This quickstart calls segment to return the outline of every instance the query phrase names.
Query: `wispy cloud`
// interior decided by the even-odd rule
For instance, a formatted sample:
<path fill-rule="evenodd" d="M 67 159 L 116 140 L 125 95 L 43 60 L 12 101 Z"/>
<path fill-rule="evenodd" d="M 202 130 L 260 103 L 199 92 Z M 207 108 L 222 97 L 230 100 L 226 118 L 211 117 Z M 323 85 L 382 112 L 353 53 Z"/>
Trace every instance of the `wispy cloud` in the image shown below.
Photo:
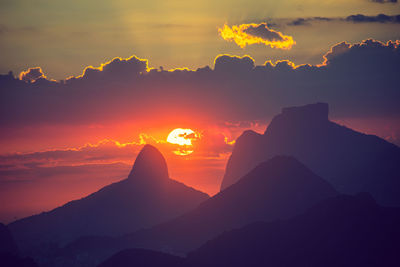
<path fill-rule="evenodd" d="M 309 25 L 311 22 L 316 21 L 332 21 L 337 20 L 336 18 L 320 17 L 311 17 L 307 18 L 298 18 L 291 21 L 286 24 L 290 26 L 294 26 Z"/>
<path fill-rule="evenodd" d="M 397 15 L 391 16 L 383 14 L 379 14 L 375 16 L 370 16 L 359 14 L 355 15 L 351 15 L 349 16 L 344 20 L 357 23 L 365 23 L 363 22 L 370 23 L 376 22 L 381 23 L 400 23 L 400 15 Z"/>
<path fill-rule="evenodd" d="M 372 15 L 355 14 L 345 17 L 318 17 L 296 18 L 284 23 L 288 26 L 298 26 L 311 25 L 312 23 L 325 22 L 338 22 L 361 23 L 391 23 L 393 24 L 400 23 L 400 15 L 390 15 L 382 14 Z"/>
<path fill-rule="evenodd" d="M 371 2 L 380 3 L 380 4 L 391 3 L 396 3 L 399 1 L 397 0 L 371 0 Z"/>
<path fill-rule="evenodd" d="M 131 165 L 135 156 L 140 150 L 144 144 L 151 144 L 157 147 L 168 156 L 173 151 L 180 147 L 179 145 L 170 143 L 165 140 L 156 138 L 145 133 L 140 133 L 137 140 L 124 143 L 110 139 L 105 139 L 95 143 L 88 143 L 78 147 L 73 147 L 62 149 L 52 149 L 29 153 L 22 153 L 4 154 L 0 155 L 0 171 L 11 171 L 19 169 L 28 169 L 45 168 L 61 166 L 78 166 L 92 164 L 112 164 L 119 163 Z M 196 134 L 197 138 L 193 140 L 193 148 L 197 151 L 190 158 L 205 159 L 212 157 L 220 157 L 230 152 L 235 141 L 229 139 L 227 136 L 218 131 L 204 130 Z M 0 172 L 0 181 L 2 176 Z"/>

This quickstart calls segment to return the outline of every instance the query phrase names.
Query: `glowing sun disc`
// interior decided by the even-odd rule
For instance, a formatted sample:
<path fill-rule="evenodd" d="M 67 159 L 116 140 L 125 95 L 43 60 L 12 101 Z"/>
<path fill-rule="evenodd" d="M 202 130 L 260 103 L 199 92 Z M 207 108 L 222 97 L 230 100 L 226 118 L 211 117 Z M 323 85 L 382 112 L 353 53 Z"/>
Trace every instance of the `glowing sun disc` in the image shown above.
<path fill-rule="evenodd" d="M 177 128 L 170 132 L 167 138 L 167 142 L 173 144 L 180 146 L 174 151 L 173 152 L 178 155 L 188 155 L 192 153 L 193 153 L 193 147 L 192 140 L 197 138 L 196 134 L 193 130 L 189 129 Z"/>
<path fill-rule="evenodd" d="M 167 142 L 174 144 L 180 145 L 182 146 L 186 145 L 187 146 L 191 146 L 192 144 L 192 140 L 195 134 L 195 132 L 194 131 L 190 129 L 176 128 L 170 132 L 167 138 Z"/>

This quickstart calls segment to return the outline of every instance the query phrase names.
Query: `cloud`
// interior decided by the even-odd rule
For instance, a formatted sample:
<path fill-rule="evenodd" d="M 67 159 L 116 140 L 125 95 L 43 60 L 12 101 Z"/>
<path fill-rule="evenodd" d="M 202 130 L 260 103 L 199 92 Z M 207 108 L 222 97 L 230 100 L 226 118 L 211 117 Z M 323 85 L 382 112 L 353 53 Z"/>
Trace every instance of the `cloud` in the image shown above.
<path fill-rule="evenodd" d="M 111 164 L 117 162 L 128 164 L 132 161 L 133 157 L 139 150 L 142 145 L 141 142 L 134 142 L 122 144 L 114 140 L 105 139 L 94 144 L 89 143 L 79 147 L 74 148 L 59 149 L 42 151 L 30 153 L 19 153 L 0 155 L 0 162 L 7 167 L 2 168 L 7 170 L 20 169 L 27 169 L 46 168 L 60 166 L 74 166 L 90 164 Z"/>
<path fill-rule="evenodd" d="M 157 147 L 163 154 L 168 155 L 181 146 L 169 143 L 165 140 L 160 140 L 142 132 L 135 140 L 124 143 L 115 140 L 105 139 L 95 143 L 88 143 L 81 146 L 62 149 L 52 149 L 29 153 L 22 153 L 0 154 L 0 170 L 7 172 L 11 172 L 15 170 L 20 170 L 55 167 L 60 166 L 76 166 L 92 164 L 113 164 L 117 163 L 131 166 L 134 159 L 144 144 L 151 144 Z M 231 152 L 232 146 L 231 140 L 219 130 L 207 129 L 192 135 L 185 135 L 184 138 L 191 138 L 195 152 L 193 155 L 198 158 L 206 158 L 210 156 L 219 157 L 224 154 Z"/>
<path fill-rule="evenodd" d="M 268 27 L 267 23 L 263 23 L 257 24 L 254 23 L 250 24 L 233 25 L 232 28 L 225 24 L 223 27 L 218 29 L 220 34 L 223 39 L 229 41 L 233 41 L 242 48 L 246 47 L 247 45 L 258 44 L 263 44 L 272 48 L 285 49 L 291 49 L 295 42 L 293 39 L 293 37 L 285 35 Z"/>
<path fill-rule="evenodd" d="M 312 19 L 298 18 L 288 23 L 287 25 L 292 26 L 308 25 L 309 25 L 309 21 Z"/>
<path fill-rule="evenodd" d="M 370 39 L 358 44 L 351 44 L 344 42 L 342 42 L 332 47 L 330 51 L 324 56 L 325 59 L 324 64 L 335 69 L 339 68 L 348 69 L 352 69 L 352 72 L 360 72 L 365 75 L 381 74 L 387 74 L 389 79 L 391 72 L 398 71 L 400 67 L 398 64 L 400 61 L 400 40 L 394 41 L 388 41 L 386 44 L 375 40 Z M 350 66 L 356 62 L 358 69 L 354 69 L 354 66 Z M 372 64 L 374 62 L 377 64 Z"/>
<path fill-rule="evenodd" d="M 391 3 L 396 3 L 399 1 L 395 0 L 371 0 L 371 2 L 380 3 L 380 4 Z"/>
<path fill-rule="evenodd" d="M 67 81 L 72 81 L 78 79 L 87 80 L 91 79 L 92 80 L 108 78 L 117 79 L 128 79 L 145 72 L 147 72 L 148 68 L 148 61 L 145 59 L 141 59 L 135 56 L 131 56 L 131 57 L 124 59 L 117 57 L 105 63 L 103 63 L 98 67 L 89 66 L 85 68 L 81 76 L 68 78 Z"/>
<path fill-rule="evenodd" d="M 368 16 L 360 14 L 356 14 L 358 15 L 352 15 L 347 17 L 345 20 L 350 22 L 359 23 L 371 23 L 375 22 L 384 23 L 400 23 L 400 15 L 397 15 L 391 16 L 383 14 L 379 14 L 375 16 Z"/>
<path fill-rule="evenodd" d="M 370 16 L 361 14 L 355 14 L 345 17 L 314 17 L 302 18 L 298 18 L 291 20 L 286 23 L 287 26 L 304 26 L 311 25 L 315 22 L 332 22 L 367 23 L 400 23 L 400 15 L 393 15 L 379 14 L 374 16 Z"/>
<path fill-rule="evenodd" d="M 345 42 L 341 42 L 331 47 L 330 51 L 328 52 L 323 56 L 324 60 L 323 65 L 327 65 L 330 61 L 336 57 L 337 57 L 342 54 L 349 52 L 350 48 L 351 48 L 351 44 Z"/>
<path fill-rule="evenodd" d="M 247 55 L 245 56 L 239 57 L 241 56 L 234 56 L 225 54 L 223 55 L 219 55 L 214 61 L 214 70 L 217 72 L 226 72 L 230 73 L 241 72 L 246 72 L 250 71 L 254 69 L 255 65 L 254 59 Z"/>
<path fill-rule="evenodd" d="M 25 82 L 32 83 L 30 82 L 34 82 L 37 80 L 41 78 L 46 79 L 46 77 L 40 67 L 36 67 L 32 68 L 27 69 L 29 70 L 23 71 L 19 74 L 19 79 Z"/>
<path fill-rule="evenodd" d="M 309 18 L 298 18 L 287 23 L 288 26 L 296 26 L 309 25 L 314 21 L 331 21 L 336 20 L 335 18 L 321 17 L 311 17 Z"/>
<path fill-rule="evenodd" d="M 128 59 L 113 60 L 102 68 L 97 68 L 93 76 L 86 71 L 83 76 L 72 78 L 64 82 L 51 82 L 42 78 L 30 84 L 8 75 L 0 75 L 0 127 L 33 126 L 39 124 L 90 124 L 120 121 L 154 121 L 155 124 L 173 118 L 175 121 L 182 118 L 205 118 L 209 121 L 251 121 L 269 118 L 279 111 L 281 107 L 320 101 L 331 103 L 335 116 L 387 117 L 400 117 L 400 108 L 398 104 L 400 97 L 399 83 L 400 63 L 399 41 L 383 43 L 375 40 L 366 40 L 360 43 L 352 44 L 343 42 L 333 46 L 325 55 L 320 65 L 301 65 L 285 60 L 257 65 L 250 56 L 220 55 L 216 57 L 214 67 L 205 67 L 194 70 L 180 70 L 168 71 L 153 69 L 146 69 L 147 60 L 140 60 L 135 57 Z"/>

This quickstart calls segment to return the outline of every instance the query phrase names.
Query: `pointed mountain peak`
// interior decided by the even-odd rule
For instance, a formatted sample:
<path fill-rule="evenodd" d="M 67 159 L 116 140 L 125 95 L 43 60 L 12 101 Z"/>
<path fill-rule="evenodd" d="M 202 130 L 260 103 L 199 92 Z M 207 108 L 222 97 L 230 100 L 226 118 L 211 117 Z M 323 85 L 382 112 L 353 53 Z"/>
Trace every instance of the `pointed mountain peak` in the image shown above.
<path fill-rule="evenodd" d="M 142 149 L 138 155 L 131 171 L 128 178 L 152 179 L 157 178 L 155 179 L 164 178 L 169 178 L 168 170 L 166 162 L 163 156 L 158 149 L 151 145 L 146 144 Z"/>

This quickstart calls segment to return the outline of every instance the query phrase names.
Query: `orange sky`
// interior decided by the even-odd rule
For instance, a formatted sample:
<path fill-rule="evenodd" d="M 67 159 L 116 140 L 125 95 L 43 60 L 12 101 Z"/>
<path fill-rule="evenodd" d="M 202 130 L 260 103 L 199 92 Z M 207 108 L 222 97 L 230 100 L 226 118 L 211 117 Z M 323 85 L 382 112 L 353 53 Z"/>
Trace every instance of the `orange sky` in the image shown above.
<path fill-rule="evenodd" d="M 91 193 L 110 183 L 126 178 L 138 152 L 145 143 L 153 144 L 160 150 L 166 159 L 169 169 L 170 177 L 212 195 L 218 192 L 225 166 L 236 137 L 245 129 L 253 129 L 263 133 L 267 125 L 254 122 L 245 124 L 235 123 L 207 124 L 199 122 L 195 123 L 183 123 L 163 121 L 158 123 L 143 123 L 140 128 L 138 122 L 130 122 L 113 124 L 76 126 L 60 125 L 24 128 L 12 138 L 8 138 L 2 149 L 2 155 L 1 162 L 4 167 L 1 172 L 3 185 L 0 189 L 0 202 L 6 203 L 0 212 L 0 216 L 7 220 L 50 209 Z M 174 153 L 178 145 L 171 144 L 166 141 L 168 134 L 177 127 L 189 128 L 194 130 L 199 137 L 193 141 L 193 154 L 181 156 Z M 151 124 L 157 127 L 149 127 Z"/>
<path fill-rule="evenodd" d="M 13 167 L 3 169 L 2 176 L 4 186 L 0 190 L 0 202 L 8 204 L 2 206 L 0 214 L 6 221 L 18 217 L 24 216 L 44 210 L 48 210 L 74 199 L 80 198 L 95 191 L 108 184 L 126 178 L 137 154 L 145 142 L 155 145 L 165 157 L 169 168 L 170 177 L 212 195 L 218 192 L 224 169 L 235 139 L 246 129 L 252 129 L 260 133 L 264 132 L 268 122 L 204 124 L 196 123 L 184 123 L 164 122 L 156 124 L 159 128 L 150 127 L 144 123 L 142 127 L 138 127 L 136 123 L 126 123 L 103 125 L 71 126 L 44 126 L 40 128 L 27 128 L 10 142 L 2 146 L 3 152 L 2 165 L 9 165 Z M 193 153 L 185 156 L 175 155 L 176 145 L 167 143 L 166 139 L 170 131 L 178 127 L 191 128 L 200 136 L 198 140 L 193 141 Z M 387 135 L 393 125 L 390 121 L 374 120 L 347 119 L 337 121 L 362 131 L 380 135 L 390 141 L 391 136 Z M 17 150 L 17 154 L 9 153 L 13 150 Z M 400 129 L 392 129 L 394 132 Z"/>

